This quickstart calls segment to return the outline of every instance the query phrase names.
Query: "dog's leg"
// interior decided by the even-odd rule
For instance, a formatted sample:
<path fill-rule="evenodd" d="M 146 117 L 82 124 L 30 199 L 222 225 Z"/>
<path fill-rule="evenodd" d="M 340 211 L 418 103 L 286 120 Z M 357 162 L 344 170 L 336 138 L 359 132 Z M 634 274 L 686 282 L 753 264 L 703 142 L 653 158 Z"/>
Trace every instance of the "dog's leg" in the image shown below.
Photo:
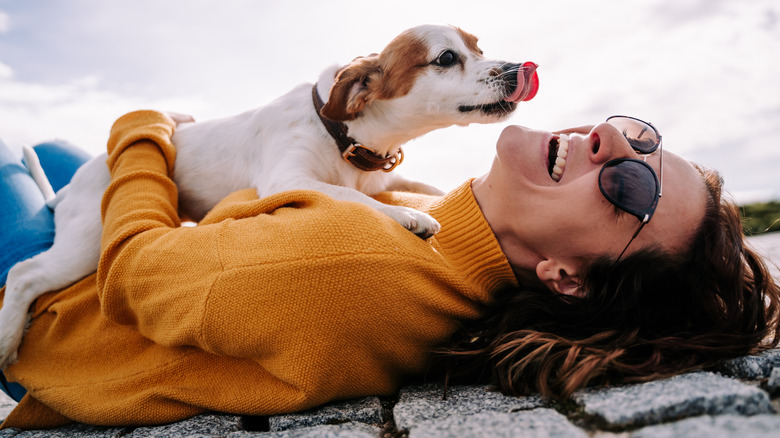
<path fill-rule="evenodd" d="M 47 292 L 61 289 L 88 275 L 96 270 L 100 252 L 100 237 L 102 229 L 100 214 L 100 205 L 102 194 L 110 179 L 103 157 L 98 161 L 92 160 L 83 167 L 92 167 L 82 174 L 79 190 L 70 190 L 62 199 L 55 210 L 55 224 L 56 230 L 54 242 L 51 248 L 31 258 L 15 264 L 9 271 L 3 305 L 0 309 L 0 369 L 15 361 L 17 357 L 17 351 L 23 336 L 30 306 L 41 295 Z M 81 168 L 74 178 L 73 184 L 81 172 Z"/>
<path fill-rule="evenodd" d="M 314 180 L 307 179 L 283 184 L 275 183 L 271 193 L 277 193 L 287 190 L 301 189 L 318 191 L 337 199 L 362 203 L 375 209 L 385 214 L 421 238 L 426 239 L 439 231 L 440 225 L 434 218 L 427 214 L 414 209 L 402 206 L 395 206 L 384 204 L 356 190 L 346 187 L 333 185 Z M 257 190 L 261 196 L 269 193 Z"/>
<path fill-rule="evenodd" d="M 390 181 L 390 182 L 386 189 L 388 191 L 399 191 L 440 196 L 445 194 L 444 192 L 433 186 L 422 182 L 409 180 L 397 175 Z"/>
<path fill-rule="evenodd" d="M 29 309 L 34 300 L 44 293 L 52 290 L 56 290 L 71 284 L 69 279 L 58 278 L 58 274 L 45 267 L 61 262 L 62 254 L 58 254 L 58 250 L 48 250 L 33 257 L 18 263 L 9 271 L 6 291 L 3 306 L 0 310 L 0 369 L 16 361 L 18 348 L 21 342 L 29 316 Z M 65 254 L 66 260 L 69 255 Z"/>

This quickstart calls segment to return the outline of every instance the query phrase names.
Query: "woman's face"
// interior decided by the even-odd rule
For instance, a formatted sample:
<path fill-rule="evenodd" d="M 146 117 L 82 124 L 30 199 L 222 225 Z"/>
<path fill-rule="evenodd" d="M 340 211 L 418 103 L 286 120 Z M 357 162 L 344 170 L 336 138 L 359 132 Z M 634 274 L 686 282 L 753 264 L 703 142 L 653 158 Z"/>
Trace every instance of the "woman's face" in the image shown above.
<path fill-rule="evenodd" d="M 583 266 L 597 257 L 606 255 L 616 258 L 627 245 L 640 223 L 637 217 L 618 209 L 603 196 L 598 185 L 599 172 L 604 164 L 611 159 L 624 157 L 641 159 L 618 129 L 606 122 L 597 125 L 560 131 L 570 134 L 568 157 L 560 181 L 553 180 L 548 169 L 549 144 L 554 134 L 516 126 L 506 127 L 498 140 L 496 157 L 489 173 L 473 182 L 472 186 L 476 198 L 522 283 L 543 284 L 549 288 L 564 293 L 576 293 L 577 276 Z M 703 217 L 706 205 L 706 187 L 700 174 L 690 163 L 664 149 L 663 194 L 652 217 L 629 247 L 626 255 L 652 245 L 670 252 L 686 248 Z M 661 176 L 659 152 L 646 156 L 647 163 Z"/>

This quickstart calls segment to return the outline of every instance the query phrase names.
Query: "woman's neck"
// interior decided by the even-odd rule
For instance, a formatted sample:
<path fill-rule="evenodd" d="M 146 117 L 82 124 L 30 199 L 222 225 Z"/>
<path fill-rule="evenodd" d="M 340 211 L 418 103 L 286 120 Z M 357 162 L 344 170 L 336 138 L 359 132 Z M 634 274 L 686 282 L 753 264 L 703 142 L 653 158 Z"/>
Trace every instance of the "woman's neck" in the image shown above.
<path fill-rule="evenodd" d="M 472 189 L 474 196 L 499 243 L 503 252 L 511 264 L 518 281 L 521 285 L 535 287 L 539 286 L 544 287 L 536 275 L 536 265 L 541 259 L 535 252 L 529 249 L 522 238 L 524 230 L 520 229 L 522 221 L 517 216 L 517 211 L 506 211 L 507 205 L 506 199 L 500 199 L 497 191 L 492 188 L 490 182 L 483 176 L 472 181 Z"/>

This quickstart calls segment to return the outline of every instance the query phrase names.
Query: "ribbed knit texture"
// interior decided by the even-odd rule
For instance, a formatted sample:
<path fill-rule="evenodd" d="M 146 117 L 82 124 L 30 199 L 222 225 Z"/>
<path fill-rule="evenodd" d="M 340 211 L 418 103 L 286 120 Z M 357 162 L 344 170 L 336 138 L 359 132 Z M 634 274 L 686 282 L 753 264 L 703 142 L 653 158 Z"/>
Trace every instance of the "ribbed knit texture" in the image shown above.
<path fill-rule="evenodd" d="M 43 295 L 34 306 L 34 319 L 20 350 L 20 361 L 6 369 L 6 376 L 29 389 L 26 397 L 9 416 L 2 427 L 36 428 L 51 427 L 74 421 L 100 425 L 150 425 L 180 420 L 210 410 L 239 414 L 270 415 L 310 408 L 333 400 L 394 393 L 404 377 L 425 371 L 430 349 L 446 341 L 456 328 L 458 319 L 477 317 L 480 303 L 487 303 L 496 288 L 516 280 L 473 196 L 468 182 L 442 198 L 402 193 L 379 194 L 380 201 L 427 210 L 443 224 L 440 233 L 425 242 L 379 212 L 360 204 L 335 200 L 314 191 L 290 191 L 259 200 L 252 188 L 229 195 L 196 227 L 179 227 L 176 187 L 169 177 L 175 162 L 175 150 L 170 141 L 174 123 L 160 113 L 145 111 L 128 114 L 114 124 L 108 147 L 112 182 L 103 199 L 104 230 L 99 272 L 59 292 Z"/>

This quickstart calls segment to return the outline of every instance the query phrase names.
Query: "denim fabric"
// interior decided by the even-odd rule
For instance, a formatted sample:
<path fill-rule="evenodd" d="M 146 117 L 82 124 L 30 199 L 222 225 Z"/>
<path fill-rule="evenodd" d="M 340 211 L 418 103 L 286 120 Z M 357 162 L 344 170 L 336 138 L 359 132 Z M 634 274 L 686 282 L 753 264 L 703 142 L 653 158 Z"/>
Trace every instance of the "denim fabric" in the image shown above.
<path fill-rule="evenodd" d="M 0 286 L 6 283 L 8 272 L 15 263 L 33 256 L 47 249 L 52 245 L 54 237 L 54 227 L 53 212 L 46 206 L 44 198 L 37 185 L 20 159 L 15 156 L 5 144 L 0 141 L 0 216 Z M 88 154 L 65 142 L 55 141 L 34 146 L 42 166 L 55 192 L 68 183 L 77 169 L 90 158 Z M 17 401 L 27 392 L 23 387 L 13 382 L 7 382 L 4 375 L 0 372 L 0 389 Z"/>

